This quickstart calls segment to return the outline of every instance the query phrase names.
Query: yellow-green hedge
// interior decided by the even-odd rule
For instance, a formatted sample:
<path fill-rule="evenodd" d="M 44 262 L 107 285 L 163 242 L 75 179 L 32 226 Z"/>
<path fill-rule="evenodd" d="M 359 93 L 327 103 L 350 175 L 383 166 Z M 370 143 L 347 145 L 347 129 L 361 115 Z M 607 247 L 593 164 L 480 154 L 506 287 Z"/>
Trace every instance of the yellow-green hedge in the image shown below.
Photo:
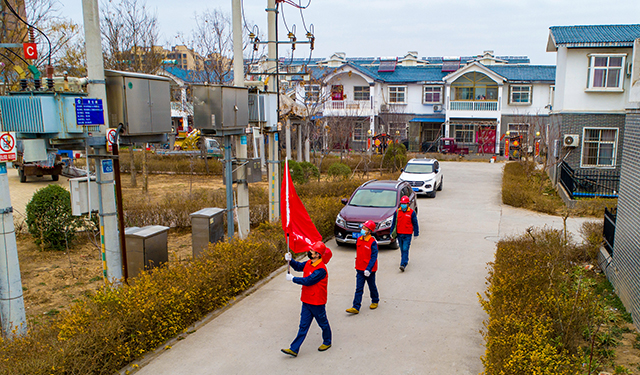
<path fill-rule="evenodd" d="M 105 287 L 92 296 L 75 304 L 51 324 L 32 326 L 28 336 L 10 341 L 0 339 L 0 374 L 112 374 L 126 364 L 177 335 L 210 312 L 224 305 L 240 293 L 250 287 L 282 265 L 285 243 L 281 228 L 278 224 L 269 225 L 265 224 L 253 231 L 247 241 L 235 240 L 211 246 L 204 256 L 189 263 L 180 263 L 157 269 L 150 273 L 145 273 L 131 280 L 130 284 L 117 287 Z"/>

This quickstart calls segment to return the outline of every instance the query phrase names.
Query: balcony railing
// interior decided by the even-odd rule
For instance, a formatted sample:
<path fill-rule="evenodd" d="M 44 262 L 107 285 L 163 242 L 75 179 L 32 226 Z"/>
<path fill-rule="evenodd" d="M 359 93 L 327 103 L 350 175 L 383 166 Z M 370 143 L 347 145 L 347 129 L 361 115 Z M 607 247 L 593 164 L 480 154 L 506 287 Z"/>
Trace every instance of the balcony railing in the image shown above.
<path fill-rule="evenodd" d="M 450 110 L 473 111 L 498 111 L 498 102 L 486 101 L 451 101 L 449 107 Z"/>
<path fill-rule="evenodd" d="M 611 210 L 605 207 L 604 221 L 603 232 L 604 246 L 607 251 L 613 257 L 614 240 L 615 236 L 616 218 L 617 214 L 617 210 L 614 208 Z"/>
<path fill-rule="evenodd" d="M 365 111 L 370 111 L 371 107 L 370 101 L 366 100 L 361 101 L 345 100 L 330 100 L 325 103 L 324 109 L 329 111 L 334 110 L 345 111 L 347 115 L 350 113 L 359 114 Z"/>
<path fill-rule="evenodd" d="M 580 169 L 574 171 L 570 166 L 563 162 L 559 165 L 560 171 L 560 181 L 571 198 L 572 199 L 583 197 L 593 197 L 618 198 L 620 174 L 618 170 L 586 170 Z"/>

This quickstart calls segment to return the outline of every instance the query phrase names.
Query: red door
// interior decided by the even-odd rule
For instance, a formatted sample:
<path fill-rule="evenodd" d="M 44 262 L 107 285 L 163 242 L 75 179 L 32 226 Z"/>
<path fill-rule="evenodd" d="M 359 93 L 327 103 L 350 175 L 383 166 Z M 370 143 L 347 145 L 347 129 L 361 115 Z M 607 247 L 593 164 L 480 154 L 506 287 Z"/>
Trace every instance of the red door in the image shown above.
<path fill-rule="evenodd" d="M 478 153 L 487 154 L 491 154 L 495 153 L 496 130 L 496 126 L 480 126 L 476 135 L 477 137 L 476 142 L 478 145 Z"/>

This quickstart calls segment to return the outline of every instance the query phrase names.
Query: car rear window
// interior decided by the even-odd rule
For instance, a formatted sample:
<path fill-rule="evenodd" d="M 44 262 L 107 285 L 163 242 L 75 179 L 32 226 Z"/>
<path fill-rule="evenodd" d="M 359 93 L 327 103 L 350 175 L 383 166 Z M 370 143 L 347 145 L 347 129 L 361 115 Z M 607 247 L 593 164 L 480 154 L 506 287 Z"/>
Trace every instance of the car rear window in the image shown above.
<path fill-rule="evenodd" d="M 411 173 L 433 173 L 434 169 L 434 168 L 433 164 L 407 164 L 406 168 L 405 168 L 404 172 Z"/>
<path fill-rule="evenodd" d="M 366 207 L 396 207 L 397 192 L 394 190 L 372 189 L 359 189 L 354 195 L 349 204 L 353 206 Z"/>

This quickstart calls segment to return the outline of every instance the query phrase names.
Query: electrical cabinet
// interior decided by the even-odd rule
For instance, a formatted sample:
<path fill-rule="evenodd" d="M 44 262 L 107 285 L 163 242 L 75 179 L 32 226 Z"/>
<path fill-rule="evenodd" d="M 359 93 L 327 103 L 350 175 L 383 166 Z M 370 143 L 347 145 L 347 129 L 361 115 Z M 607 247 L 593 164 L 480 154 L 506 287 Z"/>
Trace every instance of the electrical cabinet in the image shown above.
<path fill-rule="evenodd" d="M 215 243 L 221 241 L 224 237 L 224 210 L 220 208 L 206 208 L 190 214 L 192 225 L 192 249 L 194 258 L 198 257 L 202 252 L 208 248 L 209 243 Z"/>
<path fill-rule="evenodd" d="M 195 127 L 206 133 L 215 134 L 220 131 L 229 130 L 235 130 L 246 128 L 249 122 L 248 95 L 248 88 L 214 85 L 193 85 L 192 89 L 194 108 L 194 123 Z"/>
<path fill-rule="evenodd" d="M 167 133 L 171 133 L 171 112 L 170 89 L 170 78 L 146 74 L 105 70 L 110 128 L 117 128 L 119 124 L 124 124 L 124 135 L 134 136 L 139 135 L 149 135 Z"/>
<path fill-rule="evenodd" d="M 128 277 L 134 277 L 145 270 L 149 270 L 160 266 L 168 261 L 168 233 L 169 227 L 163 226 L 154 225 L 143 227 L 130 227 L 125 229 L 126 250 Z"/>
<path fill-rule="evenodd" d="M 247 159 L 245 164 L 246 168 L 246 183 L 262 182 L 262 177 L 261 158 L 256 158 L 254 159 Z M 238 180 L 238 167 L 242 164 L 237 160 L 232 160 L 232 180 L 235 184 Z M 226 183 L 226 173 L 223 173 L 223 183 L 227 184 Z"/>

